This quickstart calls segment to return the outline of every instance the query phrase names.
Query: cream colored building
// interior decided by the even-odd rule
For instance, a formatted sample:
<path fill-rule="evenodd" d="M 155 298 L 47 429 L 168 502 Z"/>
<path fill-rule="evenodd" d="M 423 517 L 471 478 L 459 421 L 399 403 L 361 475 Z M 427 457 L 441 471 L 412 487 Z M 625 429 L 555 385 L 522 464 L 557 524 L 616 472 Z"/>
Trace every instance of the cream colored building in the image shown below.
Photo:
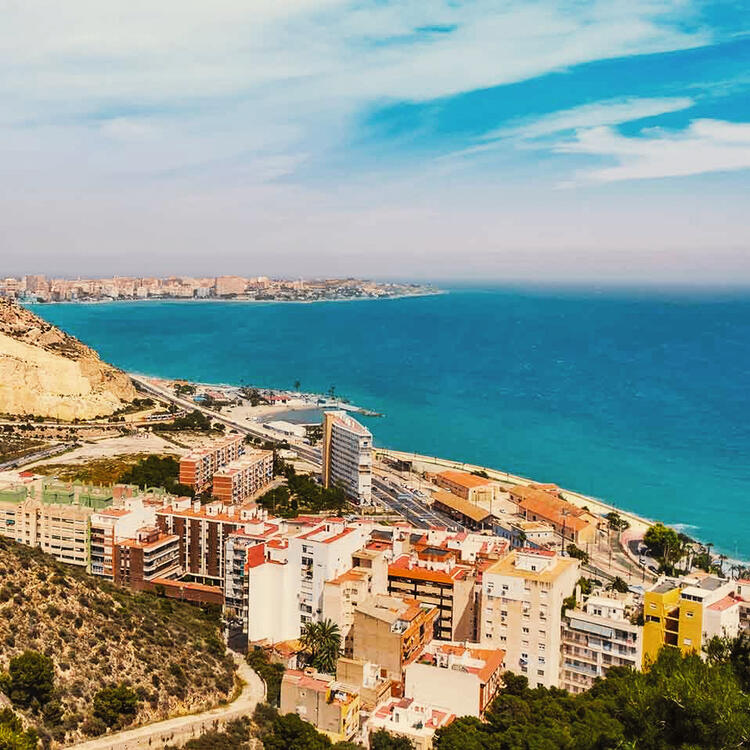
<path fill-rule="evenodd" d="M 346 656 L 352 656 L 352 627 L 354 623 L 354 613 L 360 602 L 375 594 L 386 594 L 388 585 L 387 571 L 388 564 L 383 553 L 363 549 L 353 555 L 354 567 L 335 578 L 324 583 L 323 592 L 322 616 L 324 620 L 331 620 L 337 624 L 341 634 L 343 651 Z"/>
<path fill-rule="evenodd" d="M 433 641 L 425 647 L 416 659 L 405 668 L 405 696 L 421 703 L 445 706 L 458 716 L 468 716 L 481 717 L 501 687 L 505 652 L 500 649 L 483 649 L 474 644 L 450 643 Z"/>
<path fill-rule="evenodd" d="M 560 656 L 561 610 L 564 599 L 573 593 L 580 574 L 580 564 L 578 560 L 545 550 L 522 549 L 515 551 L 489 567 L 483 574 L 479 630 L 481 646 L 506 650 L 505 662 L 507 669 L 527 677 L 531 687 L 543 686 L 547 687 L 558 686 L 560 669 Z"/>
<path fill-rule="evenodd" d="M 112 500 L 112 492 L 107 488 L 88 486 L 77 483 L 65 483 L 41 478 L 26 478 L 25 481 L 11 481 L 0 488 L 0 535 L 24 545 L 38 548 L 61 562 L 85 567 L 88 563 L 89 551 L 89 518 L 98 509 L 105 508 Z"/>
<path fill-rule="evenodd" d="M 591 595 L 583 604 L 566 611 L 563 620 L 561 639 L 561 655 L 560 686 L 572 693 L 580 693 L 592 687 L 596 679 L 604 677 L 612 666 L 624 666 L 638 671 L 642 666 L 643 627 L 630 622 L 635 610 L 631 595 L 614 594 L 608 595 Z"/>

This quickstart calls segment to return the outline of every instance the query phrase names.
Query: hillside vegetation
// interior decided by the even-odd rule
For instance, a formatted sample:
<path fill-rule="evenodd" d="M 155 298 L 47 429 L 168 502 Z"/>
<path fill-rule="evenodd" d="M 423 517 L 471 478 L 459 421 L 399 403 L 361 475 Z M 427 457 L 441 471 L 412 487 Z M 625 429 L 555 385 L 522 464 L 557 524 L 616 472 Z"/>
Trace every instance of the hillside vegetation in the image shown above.
<path fill-rule="evenodd" d="M 218 629 L 218 613 L 147 594 L 134 593 L 57 562 L 38 551 L 0 538 L 0 689 L 12 699 L 14 710 L 27 726 L 34 727 L 46 745 L 54 747 L 128 725 L 153 721 L 176 714 L 198 711 L 226 700 L 234 691 L 234 663 L 225 653 Z"/>

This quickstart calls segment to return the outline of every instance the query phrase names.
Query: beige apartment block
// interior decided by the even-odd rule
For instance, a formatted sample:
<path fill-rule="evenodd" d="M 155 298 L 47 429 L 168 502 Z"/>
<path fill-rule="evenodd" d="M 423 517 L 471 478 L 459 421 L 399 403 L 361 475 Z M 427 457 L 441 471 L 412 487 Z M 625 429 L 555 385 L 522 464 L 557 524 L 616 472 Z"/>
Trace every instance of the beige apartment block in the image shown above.
<path fill-rule="evenodd" d="M 336 681 L 351 687 L 360 695 L 362 710 L 371 711 L 376 707 L 390 698 L 392 681 L 383 675 L 379 665 L 371 662 L 344 657 L 340 657 L 337 662 L 336 673 Z"/>
<path fill-rule="evenodd" d="M 337 624 L 341 633 L 344 656 L 351 656 L 353 652 L 352 628 L 354 623 L 354 614 L 358 604 L 374 594 L 387 594 L 387 562 L 383 553 L 364 549 L 357 552 L 352 556 L 355 566 L 339 576 L 324 583 L 322 613 L 323 619 L 331 620 Z"/>
<path fill-rule="evenodd" d="M 560 670 L 561 622 L 561 610 L 564 599 L 573 593 L 580 574 L 580 562 L 576 559 L 561 556 L 551 551 L 523 549 L 515 551 L 492 565 L 484 572 L 482 582 L 480 629 L 482 646 L 502 649 L 506 651 L 505 662 L 507 669 L 527 677 L 531 687 L 542 686 L 549 687 L 558 686 Z"/>
<path fill-rule="evenodd" d="M 415 600 L 392 596 L 374 596 L 360 603 L 355 611 L 353 631 L 353 658 L 378 663 L 386 676 L 398 683 L 402 682 L 404 669 L 421 651 L 424 646 L 432 640 L 437 614 L 436 607 L 419 603 Z"/>
<path fill-rule="evenodd" d="M 561 639 L 561 663 L 560 686 L 572 693 L 578 693 L 589 689 L 597 678 L 605 677 L 610 667 L 623 666 L 637 670 L 641 669 L 643 637 L 643 627 L 630 622 L 636 610 L 632 595 L 615 594 L 607 595 L 591 595 L 584 603 L 566 611 L 563 621 Z"/>

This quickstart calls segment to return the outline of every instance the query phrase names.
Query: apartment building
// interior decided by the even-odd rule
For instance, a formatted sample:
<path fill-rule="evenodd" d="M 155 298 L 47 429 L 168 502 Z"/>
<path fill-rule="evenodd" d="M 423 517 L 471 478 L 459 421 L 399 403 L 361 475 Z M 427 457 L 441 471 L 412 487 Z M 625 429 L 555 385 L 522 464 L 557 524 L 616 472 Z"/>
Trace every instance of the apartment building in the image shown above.
<path fill-rule="evenodd" d="M 371 503 L 372 456 L 373 450 L 372 433 L 344 411 L 324 411 L 322 453 L 322 477 L 324 487 L 341 486 L 349 499 L 358 504 L 367 504 Z"/>
<path fill-rule="evenodd" d="M 180 565 L 191 581 L 224 588 L 225 577 L 226 543 L 231 534 L 239 530 L 245 530 L 248 526 L 263 524 L 264 513 L 251 503 L 243 506 L 227 505 L 217 501 L 204 505 L 186 498 L 180 498 L 158 509 L 156 513 L 156 524 L 163 533 L 176 535 L 179 540 Z"/>
<path fill-rule="evenodd" d="M 140 497 L 123 499 L 121 506 L 108 508 L 90 515 L 90 536 L 89 573 L 114 580 L 115 576 L 115 550 L 116 544 L 127 539 L 134 539 L 138 530 L 144 527 L 152 527 L 155 523 L 157 502 Z"/>
<path fill-rule="evenodd" d="M 25 545 L 39 548 L 61 562 L 86 567 L 88 558 L 89 519 L 94 509 L 75 504 L 69 505 L 47 504 L 35 499 L 29 498 L 17 504 L 4 502 L 0 502 L 0 535 Z"/>
<path fill-rule="evenodd" d="M 360 731 L 360 698 L 357 692 L 337 681 L 333 677 L 311 671 L 286 670 L 282 679 L 280 703 L 281 714 L 294 713 L 313 725 L 335 743 L 350 740 Z"/>
<path fill-rule="evenodd" d="M 640 670 L 642 662 L 643 630 L 641 626 L 630 622 L 635 610 L 632 595 L 600 594 L 591 596 L 583 603 L 566 611 L 562 621 L 560 687 L 572 693 L 580 693 L 592 687 L 596 679 L 605 677 L 609 669 L 614 666 L 622 666 Z"/>
<path fill-rule="evenodd" d="M 725 636 L 734 637 L 739 633 L 742 598 L 735 593 L 736 582 L 709 575 L 661 580 L 644 595 L 643 666 L 656 659 L 659 650 L 665 646 L 678 648 L 684 653 L 694 652 L 701 653 L 702 647 L 714 636 Z"/>
<path fill-rule="evenodd" d="M 388 592 L 393 595 L 410 598 L 437 608 L 438 618 L 435 627 L 435 638 L 442 640 L 476 640 L 477 571 L 474 566 L 457 564 L 457 552 L 444 547 L 428 546 L 397 557 L 388 567 Z"/>
<path fill-rule="evenodd" d="M 436 607 L 418 602 L 414 599 L 392 596 L 375 595 L 359 603 L 354 614 L 352 654 L 355 659 L 379 664 L 384 674 L 395 683 L 402 683 L 404 668 L 420 653 L 424 646 L 432 640 L 437 616 Z"/>
<path fill-rule="evenodd" d="M 180 483 L 191 487 L 198 493 L 205 491 L 211 484 L 215 472 L 241 456 L 244 452 L 244 437 L 240 435 L 226 437 L 213 442 L 209 445 L 197 449 L 180 459 L 179 478 Z"/>
<path fill-rule="evenodd" d="M 125 585 L 137 590 L 151 590 L 159 581 L 179 578 L 182 572 L 179 562 L 179 538 L 175 535 L 164 534 L 155 526 L 139 528 L 133 538 L 116 541 L 113 548 L 113 578 L 115 583 Z"/>
<path fill-rule="evenodd" d="M 438 486 L 459 497 L 474 504 L 485 503 L 489 506 L 495 496 L 497 489 L 497 484 L 491 479 L 466 472 L 455 470 L 448 470 L 434 474 L 429 474 L 428 478 Z"/>
<path fill-rule="evenodd" d="M 323 596 L 323 619 L 330 620 L 337 624 L 341 633 L 343 654 L 350 657 L 353 653 L 352 630 L 354 622 L 354 613 L 359 603 L 376 594 L 386 594 L 388 586 L 388 564 L 383 551 L 363 549 L 357 551 L 353 556 L 354 566 L 339 576 L 324 583 Z"/>
<path fill-rule="evenodd" d="M 370 533 L 366 526 L 348 524 L 341 518 L 333 518 L 317 523 L 294 536 L 288 539 L 288 562 L 297 573 L 297 584 L 292 591 L 298 598 L 298 607 L 300 628 L 307 622 L 320 620 L 323 613 L 323 597 L 325 582 L 336 578 L 351 569 L 353 554 L 364 546 Z"/>
<path fill-rule="evenodd" d="M 411 743 L 414 750 L 432 750 L 434 737 L 437 730 L 451 724 L 457 718 L 452 712 L 444 708 L 419 703 L 410 698 L 394 698 L 379 706 L 365 724 L 364 727 L 369 748 L 369 738 L 378 731 L 383 730 L 394 736 L 407 738 Z"/>
<path fill-rule="evenodd" d="M 405 667 L 405 696 L 421 703 L 447 706 L 455 715 L 481 717 L 502 685 L 505 652 L 500 649 L 483 649 L 475 644 L 454 644 L 435 641 L 426 645 L 418 657 Z"/>
<path fill-rule="evenodd" d="M 564 599 L 574 592 L 580 573 L 580 561 L 569 557 L 563 557 L 552 551 L 525 548 L 513 552 L 488 567 L 482 575 L 480 626 L 480 641 L 483 647 L 505 649 L 505 662 L 508 670 L 527 676 L 531 687 L 543 686 L 548 687 L 558 686 L 560 667 L 561 609 Z"/>
<path fill-rule="evenodd" d="M 212 496 L 217 499 L 227 504 L 240 504 L 245 502 L 269 484 L 273 478 L 273 452 L 268 450 L 253 450 L 232 461 L 216 471 L 213 476 Z"/>
<path fill-rule="evenodd" d="M 247 561 L 245 568 L 245 589 L 246 605 L 244 611 L 244 625 L 249 643 L 275 644 L 300 638 L 301 626 L 299 609 L 300 603 L 300 572 L 288 560 L 288 540 L 279 538 L 273 538 L 248 550 Z"/>

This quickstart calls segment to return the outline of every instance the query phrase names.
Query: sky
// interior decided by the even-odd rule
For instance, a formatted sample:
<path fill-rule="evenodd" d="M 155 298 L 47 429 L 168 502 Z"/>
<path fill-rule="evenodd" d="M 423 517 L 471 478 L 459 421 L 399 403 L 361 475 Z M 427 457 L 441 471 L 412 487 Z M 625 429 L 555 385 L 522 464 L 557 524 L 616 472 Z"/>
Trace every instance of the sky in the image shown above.
<path fill-rule="evenodd" d="M 70 275 L 262 274 L 278 276 L 358 275 L 379 278 L 447 279 L 617 283 L 750 284 L 750 0 L 525 0 L 369 0 L 107 0 L 0 0 L 0 275 L 35 273 Z"/>

